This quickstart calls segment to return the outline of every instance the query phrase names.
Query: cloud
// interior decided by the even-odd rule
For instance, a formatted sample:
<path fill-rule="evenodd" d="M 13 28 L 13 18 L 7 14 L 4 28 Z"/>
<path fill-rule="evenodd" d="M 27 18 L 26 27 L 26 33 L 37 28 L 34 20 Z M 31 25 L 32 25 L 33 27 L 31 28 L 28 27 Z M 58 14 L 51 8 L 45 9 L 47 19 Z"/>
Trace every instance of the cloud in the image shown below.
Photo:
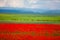
<path fill-rule="evenodd" d="M 30 0 L 27 6 L 30 8 L 35 8 L 46 9 L 52 9 L 52 10 L 56 9 L 60 9 L 60 4 L 59 6 L 60 2 L 59 0 L 44 0 L 46 1 L 42 0 L 32 0 L 34 1 Z"/>
<path fill-rule="evenodd" d="M 20 8 L 32 8 L 45 9 L 50 9 L 55 10 L 56 9 L 60 9 L 60 0 L 0 0 L 0 7 L 13 7 L 17 8 L 15 7 Z"/>
<path fill-rule="evenodd" d="M 0 2 L 0 7 L 24 7 L 24 0 L 3 0 L 1 1 Z"/>
<path fill-rule="evenodd" d="M 6 2 L 6 0 L 0 0 L 0 7 L 4 7 Z"/>
<path fill-rule="evenodd" d="M 11 7 L 24 7 L 24 1 L 22 0 L 10 0 L 10 2 L 8 2 L 8 6 Z"/>

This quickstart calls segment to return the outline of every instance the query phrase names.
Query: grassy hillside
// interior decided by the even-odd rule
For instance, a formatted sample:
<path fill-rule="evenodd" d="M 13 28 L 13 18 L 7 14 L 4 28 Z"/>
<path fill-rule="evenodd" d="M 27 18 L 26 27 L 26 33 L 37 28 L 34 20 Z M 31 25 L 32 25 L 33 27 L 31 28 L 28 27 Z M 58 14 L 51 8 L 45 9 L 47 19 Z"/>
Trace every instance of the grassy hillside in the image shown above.
<path fill-rule="evenodd" d="M 4 14 L 0 13 L 0 22 L 5 22 L 9 23 L 7 22 L 16 23 L 60 23 L 60 16 L 50 16 L 46 15 L 34 14 Z"/>

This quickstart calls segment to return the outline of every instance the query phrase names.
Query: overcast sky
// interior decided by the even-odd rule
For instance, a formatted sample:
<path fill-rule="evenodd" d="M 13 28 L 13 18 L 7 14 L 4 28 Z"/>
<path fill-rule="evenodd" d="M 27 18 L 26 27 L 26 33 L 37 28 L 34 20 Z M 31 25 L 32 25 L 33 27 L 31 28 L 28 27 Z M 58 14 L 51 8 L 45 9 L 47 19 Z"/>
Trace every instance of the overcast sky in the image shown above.
<path fill-rule="evenodd" d="M 60 11 L 60 1 L 58 0 L 0 0 L 0 7 L 9 7 L 22 8 L 33 8 L 46 9 L 50 9 L 54 10 L 55 9 L 59 9 Z"/>

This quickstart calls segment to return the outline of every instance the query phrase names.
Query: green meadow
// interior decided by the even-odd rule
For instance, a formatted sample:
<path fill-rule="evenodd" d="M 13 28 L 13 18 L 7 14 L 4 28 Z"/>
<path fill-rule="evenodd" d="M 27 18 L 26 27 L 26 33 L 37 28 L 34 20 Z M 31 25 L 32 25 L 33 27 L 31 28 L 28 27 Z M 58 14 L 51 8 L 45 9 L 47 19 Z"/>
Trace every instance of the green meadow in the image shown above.
<path fill-rule="evenodd" d="M 47 15 L 33 14 L 4 14 L 0 13 L 0 21 L 1 23 L 5 22 L 10 23 L 60 23 L 60 16 L 52 16 L 50 15 L 51 16 Z"/>

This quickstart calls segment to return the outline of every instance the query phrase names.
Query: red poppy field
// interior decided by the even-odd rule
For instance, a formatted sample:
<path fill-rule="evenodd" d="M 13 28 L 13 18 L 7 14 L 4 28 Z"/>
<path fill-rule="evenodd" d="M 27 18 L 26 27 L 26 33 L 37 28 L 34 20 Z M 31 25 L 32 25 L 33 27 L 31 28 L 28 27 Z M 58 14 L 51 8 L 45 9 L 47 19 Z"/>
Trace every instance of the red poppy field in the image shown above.
<path fill-rule="evenodd" d="M 0 40 L 60 40 L 60 24 L 22 24 L 8 23 L 0 23 Z"/>

